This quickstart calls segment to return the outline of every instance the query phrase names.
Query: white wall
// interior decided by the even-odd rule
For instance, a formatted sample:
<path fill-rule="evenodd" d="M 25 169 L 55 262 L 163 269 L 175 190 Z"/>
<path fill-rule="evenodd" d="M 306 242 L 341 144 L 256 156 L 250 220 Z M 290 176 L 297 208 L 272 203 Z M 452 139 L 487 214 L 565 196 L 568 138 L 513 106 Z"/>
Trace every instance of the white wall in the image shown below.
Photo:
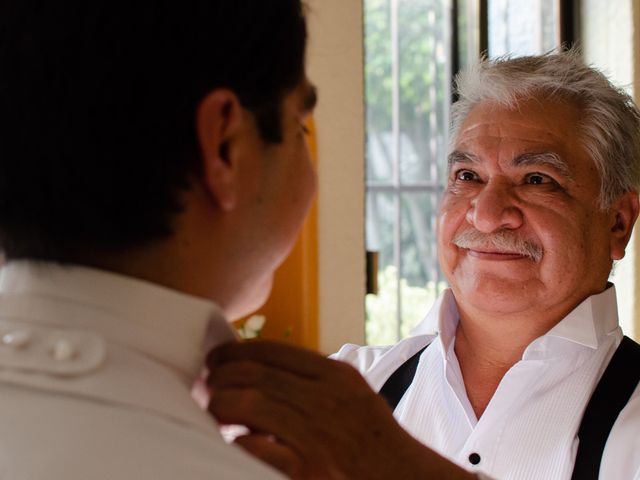
<path fill-rule="evenodd" d="M 307 0 L 308 7 L 309 42 L 307 62 L 309 77 L 318 87 L 320 100 L 315 117 L 317 132 L 319 163 L 318 167 L 319 187 L 318 197 L 319 265 L 319 331 L 320 350 L 329 354 L 347 342 L 364 343 L 365 250 L 364 243 L 364 133 L 363 34 L 362 4 L 361 0 Z"/>

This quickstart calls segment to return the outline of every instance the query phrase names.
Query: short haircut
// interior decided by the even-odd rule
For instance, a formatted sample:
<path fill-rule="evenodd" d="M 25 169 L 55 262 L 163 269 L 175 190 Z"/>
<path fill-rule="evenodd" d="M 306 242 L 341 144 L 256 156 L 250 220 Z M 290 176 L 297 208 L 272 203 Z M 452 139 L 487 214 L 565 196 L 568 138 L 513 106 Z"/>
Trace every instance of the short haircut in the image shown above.
<path fill-rule="evenodd" d="M 195 128 L 196 111 L 200 101 L 216 87 L 234 90 L 243 106 L 253 113 L 263 140 L 269 144 L 282 141 L 281 108 L 284 96 L 303 81 L 306 31 L 302 0 L 205 0 L 138 2 L 89 1 L 76 3 L 62 1 L 8 0 L 0 4 L 0 244 L 7 258 L 31 258 L 68 262 L 101 252 L 116 252 L 144 245 L 171 234 L 173 221 L 182 208 L 180 199 L 191 178 L 201 174 L 201 156 Z"/>
<path fill-rule="evenodd" d="M 480 103 L 487 101 L 495 102 L 508 108 L 517 108 L 519 101 L 533 97 L 561 98 L 576 106 L 581 114 L 581 123 L 576 126 L 586 149 L 593 160 L 600 176 L 601 184 L 599 203 L 601 208 L 606 208 L 625 191 L 637 191 L 640 185 L 640 113 L 630 96 L 610 83 L 603 74 L 585 64 L 578 50 L 572 49 L 565 52 L 515 58 L 504 57 L 494 60 L 485 60 L 463 72 L 456 79 L 459 100 L 453 105 L 450 136 L 451 146 L 455 145 L 461 124 L 473 108 Z"/>

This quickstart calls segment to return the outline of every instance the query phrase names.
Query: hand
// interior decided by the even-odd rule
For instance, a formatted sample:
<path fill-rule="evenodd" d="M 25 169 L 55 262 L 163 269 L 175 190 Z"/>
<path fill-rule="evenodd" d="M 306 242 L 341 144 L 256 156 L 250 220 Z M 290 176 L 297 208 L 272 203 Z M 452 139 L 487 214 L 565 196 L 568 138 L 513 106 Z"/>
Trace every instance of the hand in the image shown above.
<path fill-rule="evenodd" d="M 385 401 L 371 389 L 359 373 L 348 364 L 328 359 L 313 352 L 273 342 L 260 341 L 225 345 L 216 349 L 209 355 L 207 363 L 210 373 L 208 380 L 211 398 L 209 410 L 221 423 L 246 425 L 251 433 L 237 438 L 236 442 L 250 453 L 294 479 L 383 479 L 474 478 L 471 474 L 449 462 L 411 437 L 396 421 Z"/>

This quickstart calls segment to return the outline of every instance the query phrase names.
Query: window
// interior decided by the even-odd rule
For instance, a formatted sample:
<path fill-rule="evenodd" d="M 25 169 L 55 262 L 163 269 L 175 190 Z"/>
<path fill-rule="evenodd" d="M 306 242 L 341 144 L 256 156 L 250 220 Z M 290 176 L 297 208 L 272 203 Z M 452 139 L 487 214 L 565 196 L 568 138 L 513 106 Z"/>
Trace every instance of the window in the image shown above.
<path fill-rule="evenodd" d="M 558 15 L 559 13 L 555 7 L 556 0 L 488 0 L 488 55 L 492 58 L 508 54 L 519 56 L 542 53 L 552 50 L 559 42 Z"/>
<path fill-rule="evenodd" d="M 450 10 L 446 0 L 365 0 L 365 17 L 366 161 L 367 165 L 366 232 L 367 249 L 378 252 L 378 294 L 367 295 L 367 342 L 372 343 L 391 343 L 404 336 L 422 318 L 425 309 L 446 285 L 437 264 L 435 234 L 435 215 L 442 190 L 447 141 L 447 131 L 451 78 Z"/>
<path fill-rule="evenodd" d="M 446 281 L 438 266 L 436 246 L 436 213 L 444 185 L 448 135 L 449 110 L 452 98 L 452 79 L 460 66 L 476 60 L 484 50 L 492 57 L 508 53 L 516 55 L 542 53 L 551 49 L 567 37 L 565 28 L 561 35 L 560 22 L 561 16 L 559 0 L 364 0 L 365 34 L 366 156 L 366 247 L 375 261 L 369 262 L 376 281 L 368 281 L 372 288 L 366 299 L 366 336 L 368 344 L 388 344 L 405 337 L 424 316 L 438 295 L 446 286 Z"/>

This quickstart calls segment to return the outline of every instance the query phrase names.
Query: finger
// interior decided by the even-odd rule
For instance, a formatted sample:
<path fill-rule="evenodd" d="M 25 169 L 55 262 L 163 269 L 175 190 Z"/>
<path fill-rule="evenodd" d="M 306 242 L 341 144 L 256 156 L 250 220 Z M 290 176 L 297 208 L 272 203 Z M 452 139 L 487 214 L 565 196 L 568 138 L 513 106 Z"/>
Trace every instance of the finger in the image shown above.
<path fill-rule="evenodd" d="M 300 443 L 300 439 L 308 438 L 310 434 L 307 422 L 308 414 L 300 411 L 298 406 L 283 404 L 266 397 L 259 391 L 248 389 L 226 389 L 213 395 L 209 405 L 209 412 L 222 424 L 239 424 L 247 426 L 251 431 L 271 434 L 287 445 L 296 445 Z"/>
<path fill-rule="evenodd" d="M 227 362 L 244 360 L 255 361 L 282 369 L 303 376 L 314 378 L 322 376 L 326 371 L 326 362 L 338 363 L 319 354 L 311 351 L 275 342 L 261 340 L 248 342 L 224 344 L 211 351 L 206 362 L 210 369 Z"/>
<path fill-rule="evenodd" d="M 357 415 L 363 403 L 369 403 L 374 399 L 383 404 L 384 408 L 388 408 L 371 389 L 359 373 L 349 365 L 339 362 L 327 362 L 323 367 L 327 372 L 322 378 L 312 379 L 266 365 L 250 361 L 232 361 L 212 369 L 207 380 L 210 395 L 214 396 L 227 389 L 244 389 L 258 391 L 263 396 L 308 416 L 313 421 L 325 422 L 338 411 L 354 411 Z"/>
<path fill-rule="evenodd" d="M 251 434 L 238 437 L 235 442 L 250 454 L 275 468 L 290 478 L 299 478 L 301 469 L 301 461 L 298 455 L 291 449 L 285 445 L 274 440 L 270 435 Z"/>
<path fill-rule="evenodd" d="M 249 389 L 258 390 L 264 395 L 275 401 L 288 404 L 306 414 L 310 415 L 323 406 L 322 401 L 325 397 L 327 386 L 322 381 L 312 381 L 303 377 L 271 367 L 262 365 L 255 362 L 242 361 L 225 364 L 211 371 L 207 379 L 210 396 L 227 389 Z"/>

